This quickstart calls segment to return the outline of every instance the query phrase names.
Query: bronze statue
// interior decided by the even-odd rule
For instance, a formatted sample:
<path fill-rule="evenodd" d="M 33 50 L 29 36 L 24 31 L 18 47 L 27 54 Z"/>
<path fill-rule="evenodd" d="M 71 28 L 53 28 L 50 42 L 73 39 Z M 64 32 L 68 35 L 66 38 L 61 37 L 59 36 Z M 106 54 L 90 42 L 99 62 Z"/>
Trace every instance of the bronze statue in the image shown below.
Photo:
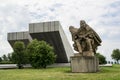
<path fill-rule="evenodd" d="M 95 52 L 96 54 L 97 46 L 100 46 L 101 41 L 102 42 L 100 38 L 96 32 L 87 24 L 86 23 L 84 20 L 81 20 L 80 23 L 80 28 L 75 28 L 72 26 L 69 27 L 70 32 L 71 32 L 73 42 L 74 40 L 73 48 L 74 46 L 74 50 L 78 51 L 81 55 L 92 56 L 94 56 Z"/>

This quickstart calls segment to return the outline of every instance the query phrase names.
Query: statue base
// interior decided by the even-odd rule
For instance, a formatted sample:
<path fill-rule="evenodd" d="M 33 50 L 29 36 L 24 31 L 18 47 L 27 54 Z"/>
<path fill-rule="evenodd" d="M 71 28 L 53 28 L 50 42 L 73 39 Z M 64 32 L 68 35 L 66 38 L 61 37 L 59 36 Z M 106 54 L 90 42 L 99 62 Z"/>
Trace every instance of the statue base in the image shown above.
<path fill-rule="evenodd" d="M 85 51 L 81 54 L 82 53 L 75 53 L 74 56 L 94 56 L 94 52 L 92 51 Z"/>
<path fill-rule="evenodd" d="M 86 72 L 88 73 L 91 72 L 97 72 L 99 69 L 99 60 L 94 56 L 72 56 L 71 59 L 71 71 L 74 72 L 84 72 L 82 73 Z"/>

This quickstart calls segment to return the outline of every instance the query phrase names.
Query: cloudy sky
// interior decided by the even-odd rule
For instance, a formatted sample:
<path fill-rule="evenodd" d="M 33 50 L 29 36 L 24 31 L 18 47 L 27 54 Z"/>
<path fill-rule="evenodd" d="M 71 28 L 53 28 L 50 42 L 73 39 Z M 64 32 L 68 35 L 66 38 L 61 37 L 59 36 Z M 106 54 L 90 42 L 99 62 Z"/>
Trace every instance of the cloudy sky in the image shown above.
<path fill-rule="evenodd" d="M 28 29 L 28 24 L 30 23 L 37 22 L 52 21 L 59 20 L 65 32 L 68 39 L 72 46 L 71 35 L 68 29 L 70 25 L 72 25 L 76 27 L 79 27 L 79 22 L 81 19 L 86 21 L 100 36 L 103 42 L 102 41 L 102 46 L 99 47 L 97 51 L 98 52 L 99 52 L 105 56 L 106 56 L 107 60 L 111 60 L 110 56 L 112 52 L 112 50 L 118 48 L 120 49 L 120 0 L 0 0 L 0 56 L 4 55 L 2 54 L 7 54 L 13 51 L 11 47 L 7 41 L 7 34 L 8 32 L 27 31 Z"/>

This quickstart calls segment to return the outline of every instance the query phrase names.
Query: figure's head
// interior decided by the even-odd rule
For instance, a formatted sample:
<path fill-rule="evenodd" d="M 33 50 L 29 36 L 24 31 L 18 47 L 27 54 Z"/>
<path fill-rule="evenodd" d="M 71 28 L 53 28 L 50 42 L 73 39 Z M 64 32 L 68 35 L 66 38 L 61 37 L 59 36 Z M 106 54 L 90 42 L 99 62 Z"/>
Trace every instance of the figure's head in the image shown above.
<path fill-rule="evenodd" d="M 69 29 L 70 31 L 75 28 L 72 26 L 70 26 Z"/>
<path fill-rule="evenodd" d="M 81 28 L 86 27 L 86 22 L 84 20 L 80 20 L 80 26 L 83 27 Z"/>

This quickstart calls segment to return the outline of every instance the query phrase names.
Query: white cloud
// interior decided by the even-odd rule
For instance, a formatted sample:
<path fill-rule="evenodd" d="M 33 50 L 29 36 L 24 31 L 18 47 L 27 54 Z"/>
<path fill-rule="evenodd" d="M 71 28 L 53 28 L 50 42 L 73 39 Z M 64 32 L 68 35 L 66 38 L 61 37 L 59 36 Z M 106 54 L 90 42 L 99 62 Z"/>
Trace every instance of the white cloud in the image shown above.
<path fill-rule="evenodd" d="M 120 14 L 118 14 L 120 11 L 119 12 L 120 7 L 119 5 L 115 6 L 110 6 L 117 3 L 119 3 L 119 0 L 77 0 L 71 0 L 67 1 L 63 0 L 19 0 L 0 0 L 0 23 L 1 28 L 0 31 L 0 39 L 2 43 L 0 43 L 5 45 L 0 47 L 0 52 L 1 50 L 0 55 L 10 52 L 11 50 L 9 52 L 10 46 L 5 40 L 7 41 L 6 37 L 8 32 L 14 32 L 28 30 L 28 23 L 33 22 L 35 22 L 59 20 L 61 23 L 65 32 L 70 43 L 72 43 L 71 39 L 71 35 L 68 29 L 70 25 L 72 25 L 76 27 L 79 27 L 79 21 L 82 19 L 86 20 L 86 21 L 100 36 L 103 40 L 102 46 L 100 47 L 99 52 L 100 52 L 106 56 L 106 49 L 110 49 L 109 51 L 110 53 L 112 49 L 116 48 L 120 48 L 120 44 L 116 44 L 120 42 L 120 38 L 115 38 L 118 37 L 120 34 L 120 24 L 116 22 L 120 22 Z M 115 46 L 117 47 L 110 47 L 110 44 Z M 109 55 L 107 58 L 110 58 L 110 55 L 108 53 L 107 55 Z M 116 39 L 117 41 L 117 42 L 115 41 Z M 113 43 L 112 41 L 113 39 Z"/>

